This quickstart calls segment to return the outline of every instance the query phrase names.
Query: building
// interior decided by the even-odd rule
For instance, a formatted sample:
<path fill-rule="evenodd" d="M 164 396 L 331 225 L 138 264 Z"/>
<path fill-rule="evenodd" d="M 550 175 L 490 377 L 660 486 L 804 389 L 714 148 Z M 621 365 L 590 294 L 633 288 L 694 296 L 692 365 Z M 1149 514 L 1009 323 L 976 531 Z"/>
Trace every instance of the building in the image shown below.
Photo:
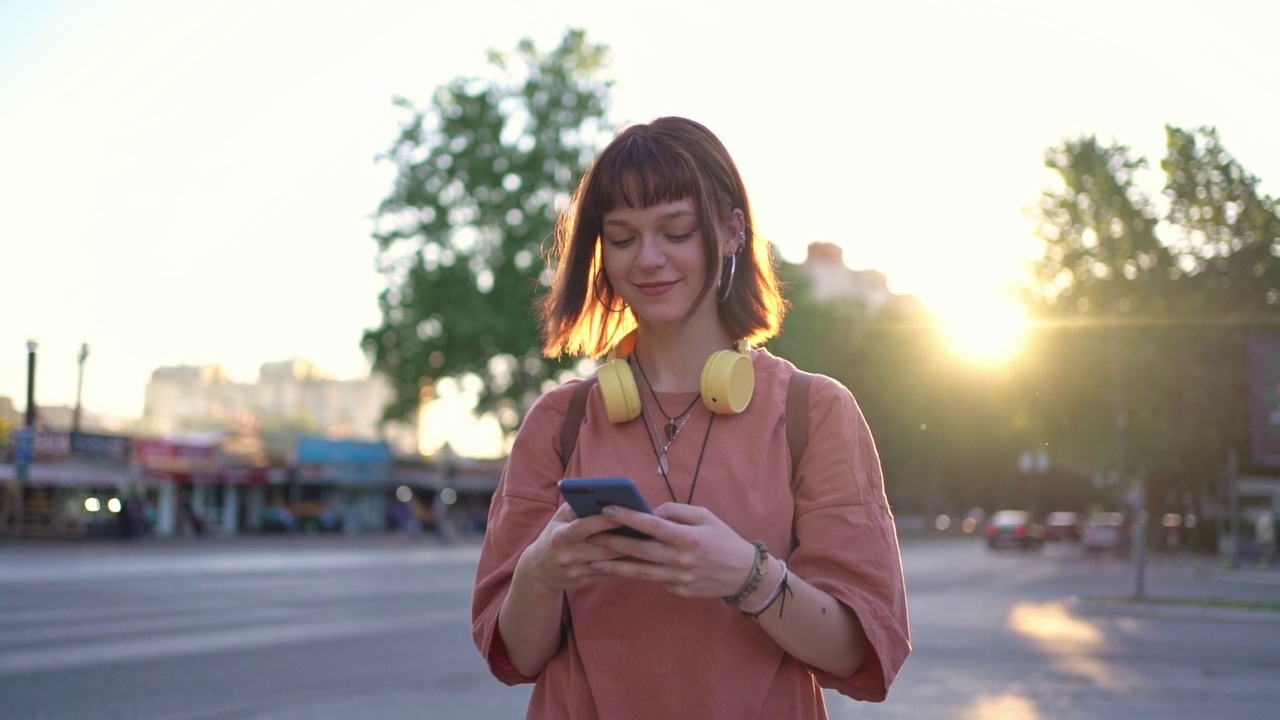
<path fill-rule="evenodd" d="M 24 419 L 23 414 L 16 409 L 12 399 L 5 396 L 0 396 L 0 425 L 6 424 L 11 427 L 16 427 L 22 425 Z"/>
<path fill-rule="evenodd" d="M 809 244 L 806 258 L 800 267 L 810 281 L 814 299 L 821 301 L 851 299 L 861 302 L 871 314 L 888 304 L 893 296 L 889 291 L 887 277 L 881 272 L 874 270 L 852 270 L 844 264 L 841 248 L 833 243 L 815 242 Z"/>
<path fill-rule="evenodd" d="M 146 387 L 142 428 L 157 435 L 249 427 L 269 435 L 273 430 L 288 429 L 293 436 L 307 431 L 335 439 L 386 440 L 398 452 L 417 453 L 417 423 L 381 423 L 381 413 L 391 398 L 392 388 L 380 375 L 350 380 L 335 379 L 304 358 L 262 364 L 256 382 L 237 382 L 219 365 L 185 365 L 156 368 Z"/>

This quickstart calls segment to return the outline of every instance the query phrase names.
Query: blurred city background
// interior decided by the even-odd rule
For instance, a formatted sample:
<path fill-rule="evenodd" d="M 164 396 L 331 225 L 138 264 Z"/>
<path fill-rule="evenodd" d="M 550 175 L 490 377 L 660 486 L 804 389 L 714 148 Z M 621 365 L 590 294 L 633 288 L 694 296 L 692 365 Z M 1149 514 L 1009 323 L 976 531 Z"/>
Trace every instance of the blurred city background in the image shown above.
<path fill-rule="evenodd" d="M 919 628 L 957 632 L 928 611 L 937 597 L 1002 577 L 999 628 L 1066 627 L 1070 659 L 1091 636 L 1055 601 L 1092 596 L 1093 617 L 1153 603 L 1237 612 L 1271 634 L 1240 641 L 1237 678 L 1277 668 L 1274 521 L 1280 502 L 1280 145 L 1269 121 L 1280 114 L 1278 10 L 1255 3 L 1105 2 L 796 3 L 766 12 L 718 2 L 616 8 L 581 2 L 166 3 L 160 2 L 0 2 L 0 256 L 5 300 L 0 322 L 0 582 L 15 590 L 12 618 L 37 617 L 55 578 L 34 567 L 65 568 L 61 581 L 101 591 L 98 560 L 156 592 L 174 573 L 195 597 L 232 572 L 246 588 L 277 573 L 345 573 L 353 566 L 449 573 L 447 600 L 465 610 L 465 575 L 512 435 L 537 393 L 594 365 L 541 358 L 531 307 L 546 277 L 540 256 L 582 168 L 618 127 L 674 113 L 708 124 L 737 158 L 752 196 L 759 236 L 773 245 L 793 308 L 771 351 L 849 386 L 873 428 L 903 542 Z M 10 625 L 12 645 L 0 647 L 0 679 L 29 678 L 21 717 L 76 717 L 83 705 L 42 716 L 36 691 L 122 659 L 167 657 L 124 640 L 99 663 L 56 659 L 61 638 Z M 1070 709 L 1071 687 L 1105 685 L 1106 671 L 1078 661 L 1044 693 L 1001 686 L 955 710 L 955 717 L 1105 717 L 1112 705 Z M 452 718 L 519 712 L 481 699 L 484 669 L 471 657 Z M 394 596 L 410 627 L 435 628 L 406 597 L 436 591 L 406 579 Z M 384 717 L 408 717 L 419 687 L 404 675 Z M 1280 697 L 1249 684 L 1234 716 L 1246 716 Z M 1116 698 L 1160 695 L 1139 682 L 1108 688 Z M 154 717 L 214 717 L 164 706 Z M 258 646 L 293 647 L 305 630 Z M 378 615 L 371 604 L 333 612 Z M 294 603 L 289 584 L 267 588 Z M 358 625 L 376 639 L 392 628 Z M 345 598 L 337 576 L 323 590 Z"/>

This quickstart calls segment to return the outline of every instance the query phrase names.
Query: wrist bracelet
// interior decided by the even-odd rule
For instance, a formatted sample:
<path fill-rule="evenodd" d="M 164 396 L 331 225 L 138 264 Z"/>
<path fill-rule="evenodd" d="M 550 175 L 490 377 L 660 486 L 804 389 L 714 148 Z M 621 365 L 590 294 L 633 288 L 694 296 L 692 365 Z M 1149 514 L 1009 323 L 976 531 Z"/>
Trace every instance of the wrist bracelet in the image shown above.
<path fill-rule="evenodd" d="M 726 603 L 735 607 L 739 606 L 742 600 L 753 592 L 759 585 L 767 570 L 768 552 L 764 541 L 753 541 L 756 552 L 756 557 L 743 584 L 735 594 L 722 598 Z"/>
<path fill-rule="evenodd" d="M 764 602 L 757 608 L 749 610 L 741 610 L 742 614 L 748 618 L 755 619 L 773 605 L 784 592 L 789 591 L 788 580 L 788 569 L 785 561 L 778 559 L 782 571 L 779 579 Z"/>

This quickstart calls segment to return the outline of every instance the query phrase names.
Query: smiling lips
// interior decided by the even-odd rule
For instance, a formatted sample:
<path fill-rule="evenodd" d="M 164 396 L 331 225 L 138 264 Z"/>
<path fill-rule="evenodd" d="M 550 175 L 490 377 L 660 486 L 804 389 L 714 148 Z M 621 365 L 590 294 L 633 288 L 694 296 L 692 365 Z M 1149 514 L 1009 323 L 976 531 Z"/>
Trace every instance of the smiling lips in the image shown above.
<path fill-rule="evenodd" d="M 678 281 L 670 281 L 668 282 L 658 282 L 635 284 L 641 293 L 647 296 L 656 296 L 664 294 L 676 285 Z"/>

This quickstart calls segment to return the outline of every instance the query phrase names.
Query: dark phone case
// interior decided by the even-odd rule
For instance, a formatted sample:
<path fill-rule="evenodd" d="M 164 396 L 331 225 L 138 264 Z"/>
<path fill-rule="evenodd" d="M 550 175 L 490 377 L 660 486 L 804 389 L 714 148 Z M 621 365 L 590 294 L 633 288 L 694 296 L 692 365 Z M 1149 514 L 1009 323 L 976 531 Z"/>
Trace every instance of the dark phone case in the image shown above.
<path fill-rule="evenodd" d="M 617 505 L 641 512 L 653 513 L 631 479 L 624 477 L 601 477 L 599 478 L 567 478 L 559 481 L 559 488 L 562 495 L 579 518 L 599 514 L 604 507 L 610 505 Z M 611 529 L 610 532 L 640 539 L 653 539 L 648 535 L 625 526 Z"/>

